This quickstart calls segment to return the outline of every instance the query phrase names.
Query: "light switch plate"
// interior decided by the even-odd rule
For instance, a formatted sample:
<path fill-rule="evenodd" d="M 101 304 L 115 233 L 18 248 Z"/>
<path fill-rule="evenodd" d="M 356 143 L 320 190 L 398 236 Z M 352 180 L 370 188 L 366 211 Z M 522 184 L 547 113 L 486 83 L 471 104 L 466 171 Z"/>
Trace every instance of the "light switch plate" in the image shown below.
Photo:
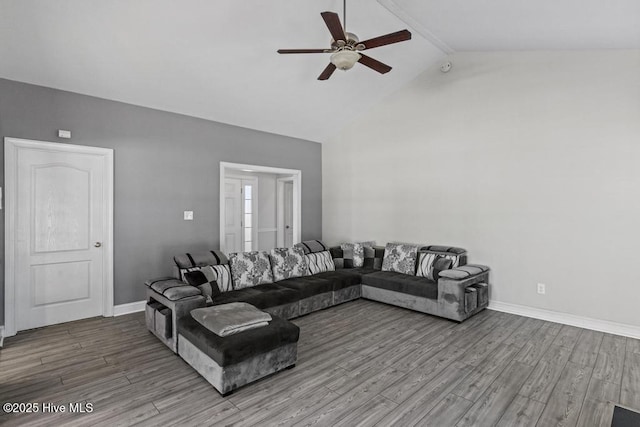
<path fill-rule="evenodd" d="M 193 211 L 184 211 L 184 220 L 193 220 Z"/>
<path fill-rule="evenodd" d="M 67 130 L 58 130 L 58 136 L 59 138 L 70 139 L 71 137 L 71 131 Z"/>

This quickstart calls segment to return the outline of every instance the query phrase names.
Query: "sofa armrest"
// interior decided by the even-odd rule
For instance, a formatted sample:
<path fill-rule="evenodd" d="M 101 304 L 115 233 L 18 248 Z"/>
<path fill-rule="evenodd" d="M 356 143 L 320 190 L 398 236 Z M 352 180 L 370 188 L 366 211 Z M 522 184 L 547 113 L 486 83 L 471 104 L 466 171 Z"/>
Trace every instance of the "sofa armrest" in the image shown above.
<path fill-rule="evenodd" d="M 194 308 L 206 307 L 206 300 L 198 288 L 187 284 L 177 279 L 167 277 L 150 280 L 144 283 L 147 285 L 147 310 L 150 310 L 149 315 L 155 316 L 153 303 L 157 303 L 163 308 L 168 308 L 171 312 L 171 325 L 170 329 L 171 333 L 171 337 L 161 336 L 157 333 L 155 325 L 147 318 L 147 327 L 152 332 L 173 351 L 177 353 L 177 331 L 178 319 L 189 314 Z"/>
<path fill-rule="evenodd" d="M 441 307 L 447 314 L 445 317 L 460 321 L 468 317 L 465 308 L 465 291 L 468 286 L 480 283 L 488 283 L 490 269 L 486 266 L 471 264 L 448 270 L 441 271 L 438 281 L 438 302 Z"/>
<path fill-rule="evenodd" d="M 189 285 L 181 281 L 181 280 L 169 277 L 164 277 L 160 278 L 148 280 L 145 283 L 149 288 L 171 301 L 175 301 L 190 297 L 202 295 L 201 291 L 197 287 Z"/>

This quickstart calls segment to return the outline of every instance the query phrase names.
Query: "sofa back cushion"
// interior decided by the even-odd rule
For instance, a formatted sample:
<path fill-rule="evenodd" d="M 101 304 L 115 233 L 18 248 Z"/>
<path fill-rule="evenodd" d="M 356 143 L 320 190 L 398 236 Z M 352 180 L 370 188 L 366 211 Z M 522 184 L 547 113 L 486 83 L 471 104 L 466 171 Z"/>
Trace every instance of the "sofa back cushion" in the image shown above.
<path fill-rule="evenodd" d="M 345 260 L 350 260 L 350 266 L 353 268 L 358 268 L 363 267 L 364 263 L 364 246 L 360 243 L 342 243 L 340 246 L 343 252 L 343 256 Z"/>
<path fill-rule="evenodd" d="M 429 252 L 420 252 L 418 256 L 418 268 L 417 266 L 416 276 L 428 278 L 429 280 L 436 281 L 438 280 L 440 272 L 444 270 L 452 268 L 453 260 L 447 255 L 440 254 Z"/>
<path fill-rule="evenodd" d="M 308 241 L 303 241 L 294 245 L 294 247 L 298 247 L 302 249 L 305 254 L 316 253 L 326 251 L 329 249 L 322 241 L 318 240 L 306 240 Z"/>
<path fill-rule="evenodd" d="M 415 276 L 418 245 L 395 243 L 388 243 L 385 247 L 384 256 L 382 266 L 382 271 L 391 271 Z"/>
<path fill-rule="evenodd" d="M 368 269 L 381 270 L 384 256 L 385 247 L 373 245 L 369 246 L 364 245 L 364 263 L 363 267 Z"/>
<path fill-rule="evenodd" d="M 335 265 L 336 269 L 347 268 L 357 268 L 361 267 L 374 268 L 374 261 L 366 259 L 374 257 L 376 253 L 374 249 L 377 248 L 374 241 L 365 241 L 367 242 L 344 243 L 339 246 L 329 248 Z M 377 269 L 381 269 L 382 255 L 380 255 L 380 265 Z"/>
<path fill-rule="evenodd" d="M 443 256 L 447 258 L 452 260 L 452 264 L 451 268 L 456 268 L 467 264 L 467 253 L 466 249 L 456 247 L 437 245 L 421 246 L 418 252 L 423 253 L 431 253 Z"/>
<path fill-rule="evenodd" d="M 219 265 L 199 267 L 193 267 L 184 273 L 184 281 L 193 286 L 197 287 L 209 302 L 216 296 L 232 290 L 232 282 L 230 269 L 228 264 L 223 265 Z"/>
<path fill-rule="evenodd" d="M 323 251 L 321 252 L 306 254 L 305 257 L 308 265 L 307 274 L 310 275 L 316 274 L 329 271 L 334 271 L 336 268 L 334 261 L 329 251 Z"/>
<path fill-rule="evenodd" d="M 241 289 L 255 286 L 263 284 L 273 283 L 273 277 L 269 257 L 266 251 L 254 251 L 252 252 L 231 253 L 229 257 L 229 262 L 231 269 L 231 273 L 234 289 Z"/>
<path fill-rule="evenodd" d="M 184 269 L 194 267 L 210 265 L 222 265 L 230 263 L 227 257 L 223 252 L 216 250 L 206 251 L 182 254 L 174 256 L 174 262 L 179 269 Z"/>
<path fill-rule="evenodd" d="M 175 268 L 174 274 L 184 282 L 187 282 L 184 276 L 186 272 L 198 270 L 202 267 L 218 265 L 224 265 L 229 263 L 227 256 L 220 251 L 216 250 L 207 251 L 187 253 L 174 256 Z"/>
<path fill-rule="evenodd" d="M 307 274 L 307 261 L 303 249 L 299 247 L 293 247 L 291 248 L 275 248 L 270 251 L 269 256 L 273 276 L 273 280 L 277 282 L 286 279 L 300 277 Z"/>

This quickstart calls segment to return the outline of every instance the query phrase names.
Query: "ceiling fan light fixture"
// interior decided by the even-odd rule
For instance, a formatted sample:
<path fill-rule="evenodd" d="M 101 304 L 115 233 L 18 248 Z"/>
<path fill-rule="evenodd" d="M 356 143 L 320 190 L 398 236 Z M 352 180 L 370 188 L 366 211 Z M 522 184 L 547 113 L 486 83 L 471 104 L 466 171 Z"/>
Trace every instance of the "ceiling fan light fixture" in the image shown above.
<path fill-rule="evenodd" d="M 361 58 L 360 54 L 354 51 L 348 50 L 342 50 L 332 54 L 329 61 L 339 69 L 344 70 L 348 70 L 352 68 L 355 64 Z"/>

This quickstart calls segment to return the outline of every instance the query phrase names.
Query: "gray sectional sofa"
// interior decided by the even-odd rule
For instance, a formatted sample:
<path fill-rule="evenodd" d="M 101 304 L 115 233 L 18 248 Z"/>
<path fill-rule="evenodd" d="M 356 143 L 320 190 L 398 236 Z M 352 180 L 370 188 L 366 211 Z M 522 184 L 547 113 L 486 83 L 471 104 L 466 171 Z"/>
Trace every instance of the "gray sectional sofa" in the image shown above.
<path fill-rule="evenodd" d="M 232 254 L 232 262 L 220 251 L 184 254 L 175 257 L 175 276 L 147 281 L 146 321 L 148 329 L 199 372 L 223 395 L 238 387 L 295 364 L 297 355 L 296 346 L 299 330 L 287 320 L 360 298 L 365 298 L 461 322 L 488 306 L 489 267 L 467 264 L 466 250 L 460 248 L 439 246 L 416 246 L 389 244 L 385 247 L 359 244 L 328 248 L 320 241 L 309 241 L 298 244 L 293 258 L 305 258 L 305 271 L 294 275 L 281 269 L 283 265 L 292 266 L 292 254 L 275 248 L 267 258 L 263 253 Z M 272 315 L 274 320 L 269 328 L 258 329 L 220 339 L 192 319 L 191 310 L 235 302 L 244 302 Z M 252 272 L 253 265 L 268 263 L 271 259 L 270 280 Z M 259 347 L 250 344 L 263 334 L 270 334 Z M 412 248 L 411 256 L 402 253 L 404 246 Z M 273 251 L 283 251 L 280 261 L 276 259 L 279 253 Z M 240 351 L 244 357 L 230 357 Z"/>
<path fill-rule="evenodd" d="M 365 248 L 363 267 L 353 267 L 353 260 L 347 257 L 340 247 L 327 248 L 316 241 L 302 242 L 313 249 L 302 246 L 307 254 L 329 249 L 334 262 L 335 270 L 224 292 L 207 302 L 201 290 L 182 281 L 180 272 L 208 265 L 222 265 L 229 262 L 226 256 L 218 251 L 180 255 L 175 257 L 175 276 L 146 281 L 148 299 L 147 320 L 148 328 L 177 353 L 176 332 L 179 328 L 180 318 L 187 315 L 194 308 L 233 302 L 246 302 L 266 312 L 287 319 L 294 318 L 335 305 L 360 298 L 365 298 L 461 322 L 488 306 L 489 267 L 467 264 L 466 250 L 460 248 L 440 246 L 421 246 L 417 255 L 432 254 L 457 257 L 457 267 L 440 272 L 436 280 L 415 275 L 382 270 L 385 248 L 378 246 Z"/>

